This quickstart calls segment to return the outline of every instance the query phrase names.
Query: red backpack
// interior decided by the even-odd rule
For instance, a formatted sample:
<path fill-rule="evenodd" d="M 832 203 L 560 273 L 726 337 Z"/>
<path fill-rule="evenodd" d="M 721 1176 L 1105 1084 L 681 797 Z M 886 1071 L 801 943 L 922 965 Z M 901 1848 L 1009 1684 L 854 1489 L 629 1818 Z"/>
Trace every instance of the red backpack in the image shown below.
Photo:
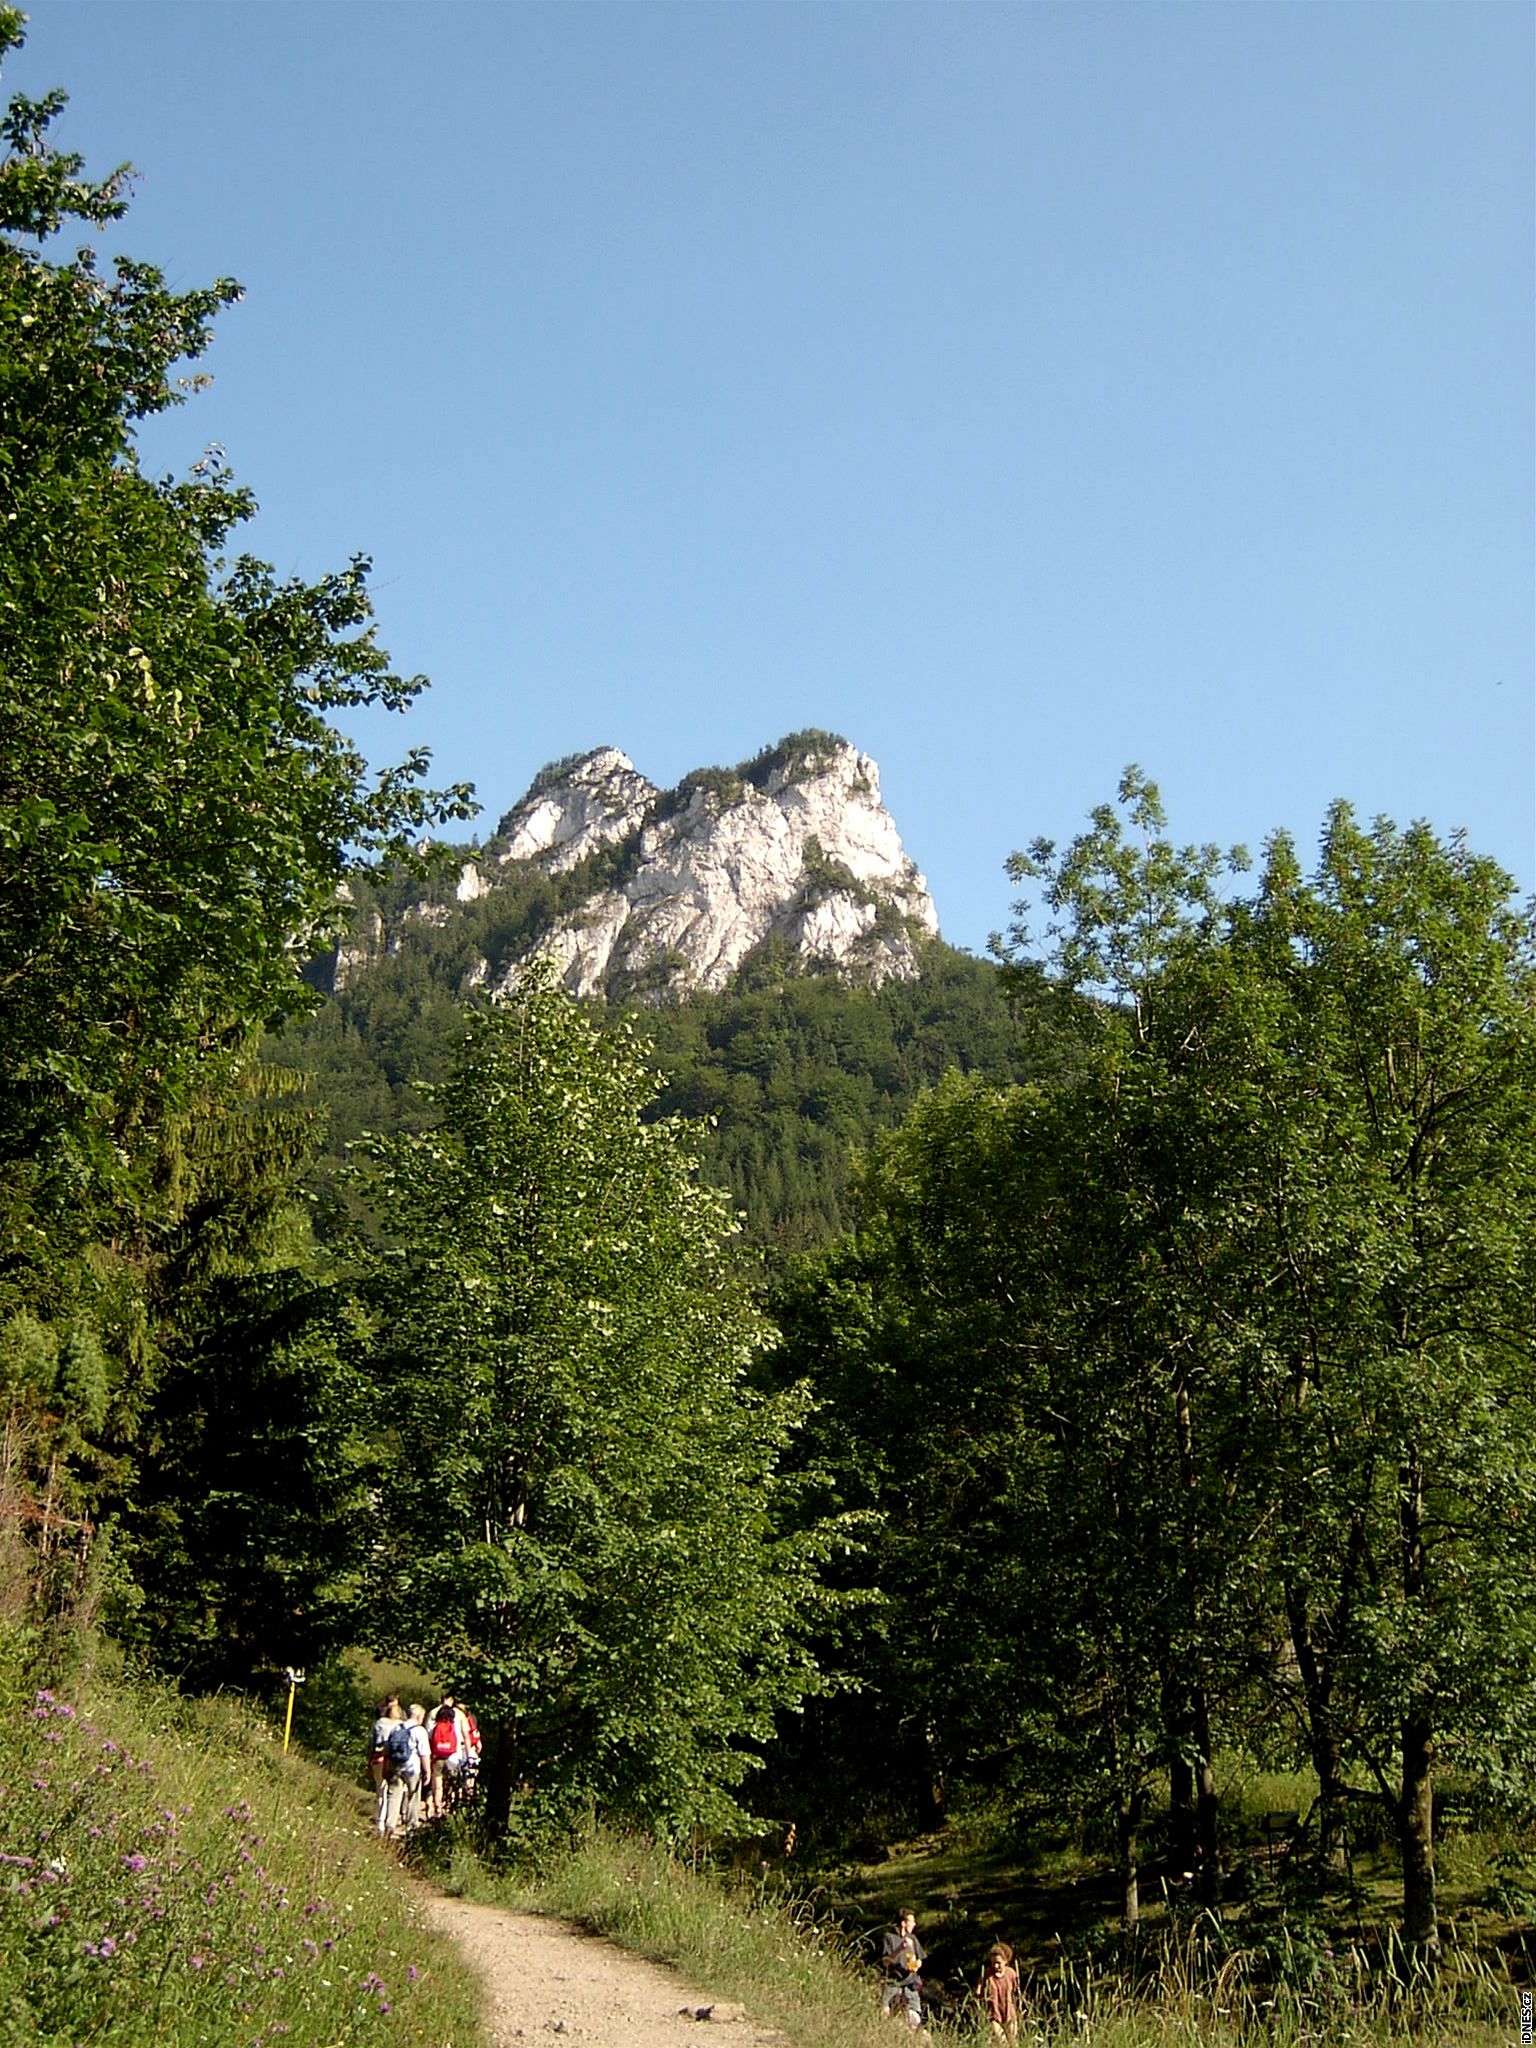
<path fill-rule="evenodd" d="M 430 1749 L 433 1757 L 440 1760 L 450 1758 L 458 1748 L 457 1734 L 453 1717 L 451 1713 L 434 1722 L 430 1738 Z"/>

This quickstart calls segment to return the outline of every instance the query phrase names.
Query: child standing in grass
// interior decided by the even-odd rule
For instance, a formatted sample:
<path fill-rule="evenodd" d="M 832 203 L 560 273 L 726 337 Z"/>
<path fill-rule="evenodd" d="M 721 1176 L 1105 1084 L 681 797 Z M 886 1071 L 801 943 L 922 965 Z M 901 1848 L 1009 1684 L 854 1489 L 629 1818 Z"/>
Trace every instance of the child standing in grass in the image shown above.
<path fill-rule="evenodd" d="M 1006 1942 L 996 1942 L 987 1952 L 976 1988 L 976 1994 L 985 2012 L 991 2037 L 1013 2043 L 1018 2038 L 1019 1978 L 1013 1963 L 1013 1952 Z"/>

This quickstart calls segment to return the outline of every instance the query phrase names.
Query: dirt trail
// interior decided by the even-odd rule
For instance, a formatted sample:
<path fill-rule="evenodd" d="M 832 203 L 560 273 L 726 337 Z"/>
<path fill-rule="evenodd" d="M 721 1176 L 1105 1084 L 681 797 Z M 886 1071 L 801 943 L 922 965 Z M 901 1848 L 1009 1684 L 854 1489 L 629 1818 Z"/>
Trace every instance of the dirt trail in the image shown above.
<path fill-rule="evenodd" d="M 431 1893 L 422 1902 L 428 1922 L 454 1939 L 485 1984 L 484 2010 L 491 2048 L 511 2048 L 514 2043 L 551 2044 L 558 2037 L 600 2048 L 707 2048 L 785 2048 L 784 2036 L 746 2017 L 741 2008 L 695 1987 L 666 1968 L 629 1955 L 605 1941 L 559 1922 Z M 700 2022 L 698 2011 L 713 2007 L 712 2019 Z"/>

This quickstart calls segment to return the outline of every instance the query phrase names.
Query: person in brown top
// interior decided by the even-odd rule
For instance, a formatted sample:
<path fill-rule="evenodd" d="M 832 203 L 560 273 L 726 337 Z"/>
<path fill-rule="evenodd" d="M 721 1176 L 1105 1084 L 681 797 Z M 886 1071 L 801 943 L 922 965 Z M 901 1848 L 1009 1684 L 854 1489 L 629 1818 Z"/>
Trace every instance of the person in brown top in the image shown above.
<path fill-rule="evenodd" d="M 987 1952 L 975 1992 L 985 2011 L 991 2037 L 1013 2043 L 1017 2039 L 1019 2006 L 1019 1977 L 1013 1962 L 1013 1952 L 1007 1943 L 997 1941 Z"/>

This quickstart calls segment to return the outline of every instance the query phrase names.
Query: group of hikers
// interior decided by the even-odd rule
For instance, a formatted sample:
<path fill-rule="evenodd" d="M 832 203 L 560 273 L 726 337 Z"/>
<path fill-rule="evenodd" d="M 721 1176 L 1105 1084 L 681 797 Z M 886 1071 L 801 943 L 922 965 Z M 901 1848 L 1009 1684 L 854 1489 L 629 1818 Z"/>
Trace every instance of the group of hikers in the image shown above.
<path fill-rule="evenodd" d="M 381 1700 L 370 1738 L 367 1766 L 376 1795 L 376 1829 L 380 1837 L 398 1839 L 474 1798 L 482 1741 L 474 1716 L 449 1693 L 430 1711 L 418 1702 L 403 1708 L 397 1693 Z M 881 2009 L 886 2016 L 902 2015 L 914 2030 L 924 2025 L 924 1948 L 917 1936 L 915 1914 L 905 1909 L 883 1937 L 881 1965 L 885 1979 Z M 974 1992 L 993 2039 L 1016 2043 L 1022 2007 L 1019 1975 L 1009 1944 L 998 1940 L 988 1949 Z"/>
<path fill-rule="evenodd" d="M 369 1776 L 376 1794 L 376 1826 L 379 1836 L 397 1840 L 473 1797 L 480 1763 L 481 1741 L 474 1715 L 447 1693 L 431 1711 L 418 1702 L 403 1708 L 397 1693 L 382 1699 L 372 1730 L 368 1755 Z"/>
<path fill-rule="evenodd" d="M 927 1954 L 916 1934 L 915 1915 L 909 1910 L 902 1911 L 894 1927 L 884 1934 L 881 1962 L 886 1981 L 882 1993 L 882 2011 L 887 2017 L 900 2013 L 914 2030 L 922 2026 L 924 2020 L 922 1971 Z M 1010 2043 L 1017 2041 L 1022 2005 L 1019 1976 L 1009 1944 L 998 1940 L 988 1949 L 974 1991 L 992 2038 Z"/>

